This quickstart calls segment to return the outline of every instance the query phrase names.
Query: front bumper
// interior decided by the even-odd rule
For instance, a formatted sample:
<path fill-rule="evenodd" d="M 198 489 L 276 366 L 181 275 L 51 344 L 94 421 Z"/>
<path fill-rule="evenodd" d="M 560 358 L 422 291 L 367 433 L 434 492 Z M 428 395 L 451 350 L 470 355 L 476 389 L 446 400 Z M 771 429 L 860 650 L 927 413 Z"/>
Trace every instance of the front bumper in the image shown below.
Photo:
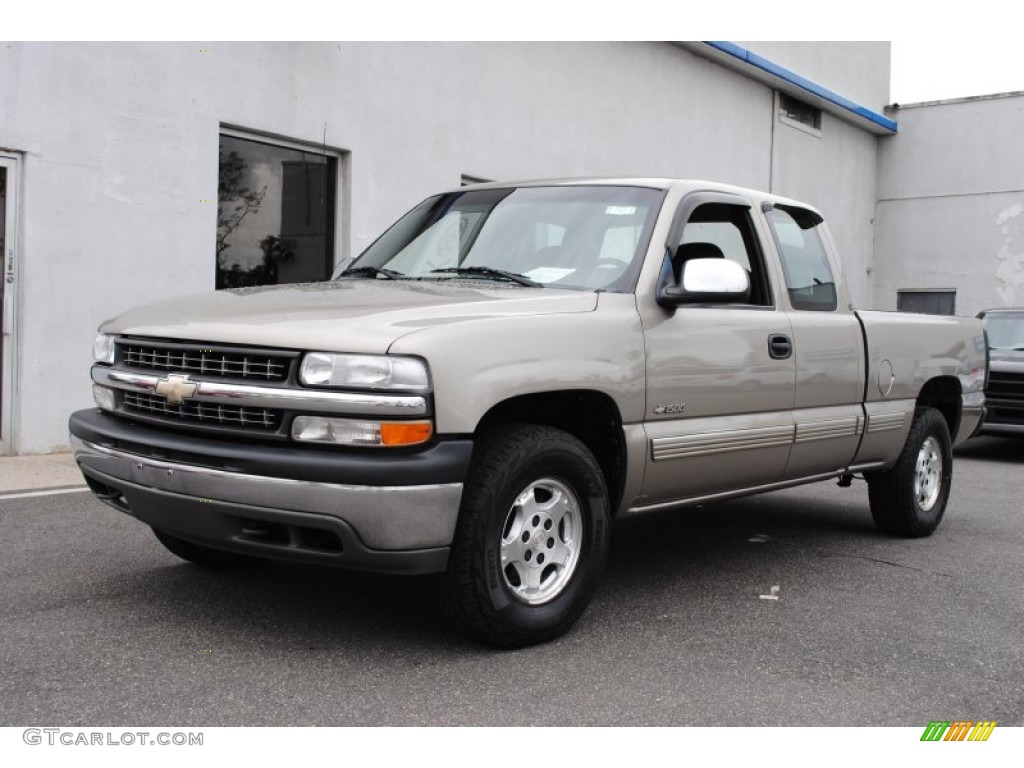
<path fill-rule="evenodd" d="M 1024 437 L 1024 424 L 1016 424 L 993 422 L 985 421 L 980 428 L 977 434 L 986 435 L 994 435 L 1007 436 Z"/>
<path fill-rule="evenodd" d="M 393 454 L 334 451 L 290 445 L 254 445 L 174 433 L 117 419 L 94 409 L 72 414 L 69 424 L 74 456 L 96 497 L 156 528 L 200 544 L 262 557 L 329 564 L 356 569 L 397 573 L 425 573 L 445 570 L 473 445 L 469 440 L 445 441 L 415 453 Z"/>
<path fill-rule="evenodd" d="M 1024 396 L 1020 395 L 1014 399 L 1009 399 L 1003 392 L 1003 396 L 987 396 L 987 408 L 984 420 L 979 430 L 980 434 L 1011 436 L 1024 436 Z"/>

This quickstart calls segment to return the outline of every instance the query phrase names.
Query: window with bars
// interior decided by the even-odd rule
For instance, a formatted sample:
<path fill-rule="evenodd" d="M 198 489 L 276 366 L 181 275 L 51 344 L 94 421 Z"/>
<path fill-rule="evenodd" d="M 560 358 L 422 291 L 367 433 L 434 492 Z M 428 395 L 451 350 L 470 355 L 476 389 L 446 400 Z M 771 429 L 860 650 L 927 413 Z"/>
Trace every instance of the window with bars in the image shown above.
<path fill-rule="evenodd" d="M 897 311 L 906 312 L 940 315 L 953 315 L 955 311 L 956 290 L 898 290 L 897 295 Z"/>
<path fill-rule="evenodd" d="M 821 131 L 822 117 L 821 109 L 806 103 L 784 93 L 779 93 L 779 113 L 782 118 L 802 125 L 817 131 Z"/>

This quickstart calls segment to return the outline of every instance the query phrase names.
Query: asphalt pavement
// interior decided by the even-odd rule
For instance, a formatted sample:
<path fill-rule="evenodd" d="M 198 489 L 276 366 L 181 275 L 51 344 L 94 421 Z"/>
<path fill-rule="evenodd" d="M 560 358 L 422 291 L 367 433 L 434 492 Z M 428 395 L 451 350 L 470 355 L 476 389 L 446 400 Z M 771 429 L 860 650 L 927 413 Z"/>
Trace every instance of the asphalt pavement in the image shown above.
<path fill-rule="evenodd" d="M 741 500 L 617 521 L 611 561 L 600 592 L 577 627 L 558 641 L 521 651 L 496 651 L 463 639 L 442 625 L 432 610 L 427 579 L 377 576 L 279 564 L 243 571 L 211 573 L 186 564 L 164 550 L 145 526 L 93 500 L 86 492 L 0 499 L 0 725 L 863 725 L 923 726 L 931 720 L 992 719 L 1003 725 L 1024 725 L 1024 442 L 980 438 L 958 451 L 951 501 L 940 529 L 928 539 L 909 541 L 882 536 L 872 526 L 864 482 L 845 489 L 826 483 Z"/>

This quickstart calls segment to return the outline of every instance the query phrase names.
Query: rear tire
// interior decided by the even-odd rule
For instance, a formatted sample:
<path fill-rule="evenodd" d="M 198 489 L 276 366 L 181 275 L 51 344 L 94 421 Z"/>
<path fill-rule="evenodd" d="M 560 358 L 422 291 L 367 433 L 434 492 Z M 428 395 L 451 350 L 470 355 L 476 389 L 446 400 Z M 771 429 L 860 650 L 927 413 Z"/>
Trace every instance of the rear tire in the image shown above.
<path fill-rule="evenodd" d="M 179 557 L 201 567 L 220 570 L 245 567 L 249 567 L 264 562 L 261 558 L 254 557 L 215 549 L 184 540 L 160 530 L 153 528 L 154 535 L 164 546 L 168 550 Z"/>
<path fill-rule="evenodd" d="M 884 532 L 892 535 L 911 538 L 928 536 L 937 528 L 943 516 L 951 488 L 952 466 L 951 440 L 946 420 L 938 410 L 928 407 L 918 409 L 903 449 L 895 464 L 888 470 L 867 475 L 871 512 L 876 525 Z"/>
<path fill-rule="evenodd" d="M 609 546 L 609 502 L 603 475 L 591 452 L 581 441 L 564 431 L 544 426 L 511 425 L 494 428 L 479 439 L 465 490 L 447 572 L 436 579 L 436 595 L 445 618 L 458 629 L 486 643 L 505 648 L 522 647 L 550 640 L 566 632 L 578 619 L 590 601 L 604 567 Z"/>

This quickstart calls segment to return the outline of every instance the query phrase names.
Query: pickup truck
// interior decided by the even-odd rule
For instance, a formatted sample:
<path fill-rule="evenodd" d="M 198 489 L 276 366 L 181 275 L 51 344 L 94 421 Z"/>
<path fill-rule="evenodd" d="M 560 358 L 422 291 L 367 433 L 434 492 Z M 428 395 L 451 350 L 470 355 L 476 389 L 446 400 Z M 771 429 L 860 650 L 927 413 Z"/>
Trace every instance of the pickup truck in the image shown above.
<path fill-rule="evenodd" d="M 986 412 L 980 433 L 1008 437 L 1024 437 L 1024 308 L 987 309 L 978 315 L 986 331 L 989 350 L 989 368 L 986 389 Z"/>
<path fill-rule="evenodd" d="M 558 637 L 580 617 L 594 593 L 608 553 L 613 520 L 621 515 L 688 506 L 828 479 L 867 478 L 871 513 L 882 532 L 903 537 L 927 536 L 939 525 L 950 493 L 953 445 L 974 433 L 983 417 L 986 351 L 980 320 L 852 310 L 828 228 L 814 207 L 777 196 L 709 182 L 640 178 L 563 180 L 479 185 L 430 196 L 326 282 L 217 291 L 136 308 L 102 324 L 94 345 L 93 408 L 70 416 L 73 454 L 97 498 L 149 525 L 168 550 L 201 566 L 228 567 L 274 558 L 391 573 L 433 574 L 441 612 L 458 627 L 489 644 L 514 648 Z"/>

